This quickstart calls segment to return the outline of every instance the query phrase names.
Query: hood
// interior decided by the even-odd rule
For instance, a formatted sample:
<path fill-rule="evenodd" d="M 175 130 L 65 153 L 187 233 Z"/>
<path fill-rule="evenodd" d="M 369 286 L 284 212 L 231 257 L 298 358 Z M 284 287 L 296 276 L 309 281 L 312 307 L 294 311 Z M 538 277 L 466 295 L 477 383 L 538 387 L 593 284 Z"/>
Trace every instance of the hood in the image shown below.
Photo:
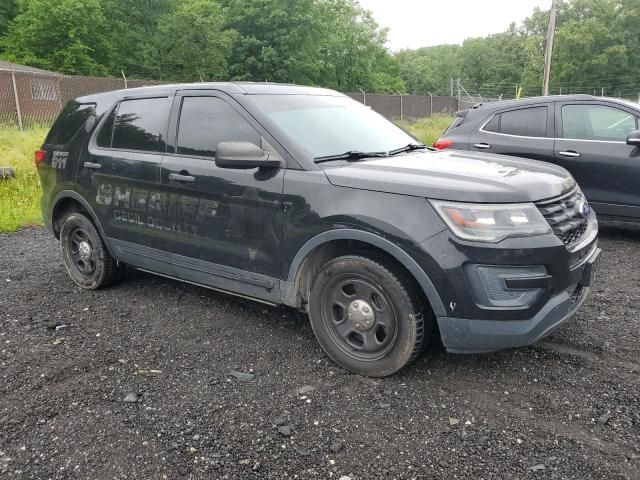
<path fill-rule="evenodd" d="M 337 186 L 348 187 L 452 201 L 487 203 L 508 203 L 533 202 L 558 196 L 572 189 L 576 182 L 565 169 L 552 164 L 500 155 L 451 150 L 416 152 L 404 155 L 366 160 L 344 166 L 328 167 L 325 172 L 330 182 Z"/>

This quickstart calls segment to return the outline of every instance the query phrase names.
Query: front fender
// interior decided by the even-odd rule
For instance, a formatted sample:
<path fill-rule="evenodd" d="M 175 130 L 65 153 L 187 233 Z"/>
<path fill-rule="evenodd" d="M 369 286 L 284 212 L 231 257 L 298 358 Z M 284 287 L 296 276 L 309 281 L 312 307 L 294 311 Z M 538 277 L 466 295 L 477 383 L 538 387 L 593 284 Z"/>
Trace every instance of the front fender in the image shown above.
<path fill-rule="evenodd" d="M 392 242 L 372 233 L 353 229 L 336 229 L 321 233 L 307 241 L 299 250 L 291 263 L 286 281 L 281 281 L 281 288 L 282 302 L 287 305 L 297 306 L 296 279 L 305 258 L 316 248 L 328 242 L 338 240 L 354 240 L 364 242 L 380 249 L 393 257 L 412 274 L 424 292 L 436 316 L 446 315 L 445 308 L 434 285 L 428 276 L 415 260 L 401 248 Z"/>

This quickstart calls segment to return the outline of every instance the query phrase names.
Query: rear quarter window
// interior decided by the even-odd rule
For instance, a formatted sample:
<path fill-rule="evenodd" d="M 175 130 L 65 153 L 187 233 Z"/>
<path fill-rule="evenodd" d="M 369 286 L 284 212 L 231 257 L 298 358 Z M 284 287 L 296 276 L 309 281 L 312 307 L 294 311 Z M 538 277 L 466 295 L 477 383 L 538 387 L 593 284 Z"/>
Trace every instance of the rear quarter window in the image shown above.
<path fill-rule="evenodd" d="M 531 137 L 537 137 L 541 138 L 547 136 L 548 107 L 544 106 L 542 107 L 535 107 L 523 108 L 500 113 L 493 116 L 485 125 L 482 129 L 487 132 L 499 133 L 516 136 Z"/>
<path fill-rule="evenodd" d="M 55 121 L 45 141 L 45 144 L 54 145 L 66 145 L 72 142 L 74 138 L 84 126 L 86 121 L 92 116 L 95 111 L 96 104 L 84 104 L 73 101 L 69 101 L 66 105 Z"/>

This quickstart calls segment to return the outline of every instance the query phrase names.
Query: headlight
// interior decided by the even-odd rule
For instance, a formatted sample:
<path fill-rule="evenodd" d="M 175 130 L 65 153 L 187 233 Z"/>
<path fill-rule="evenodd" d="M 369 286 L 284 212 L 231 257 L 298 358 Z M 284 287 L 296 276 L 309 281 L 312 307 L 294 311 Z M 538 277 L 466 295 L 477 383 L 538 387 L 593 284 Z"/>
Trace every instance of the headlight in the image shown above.
<path fill-rule="evenodd" d="M 531 203 L 517 204 L 471 204 L 430 200 L 432 204 L 438 213 L 457 237 L 466 240 L 486 242 L 498 242 L 509 237 L 518 237 L 542 235 L 553 232 L 546 220 L 535 206 Z"/>

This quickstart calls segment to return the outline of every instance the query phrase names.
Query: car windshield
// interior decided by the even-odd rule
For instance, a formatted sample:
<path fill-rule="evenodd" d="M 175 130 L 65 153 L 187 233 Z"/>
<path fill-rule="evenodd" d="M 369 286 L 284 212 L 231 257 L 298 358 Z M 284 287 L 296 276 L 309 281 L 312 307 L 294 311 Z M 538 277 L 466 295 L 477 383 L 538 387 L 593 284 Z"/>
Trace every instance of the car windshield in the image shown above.
<path fill-rule="evenodd" d="M 369 108 L 347 97 L 308 95 L 256 95 L 252 97 L 260 110 L 267 114 L 274 123 L 293 141 L 300 145 L 315 159 L 342 155 L 348 152 L 389 152 L 418 142 L 394 124 Z"/>

